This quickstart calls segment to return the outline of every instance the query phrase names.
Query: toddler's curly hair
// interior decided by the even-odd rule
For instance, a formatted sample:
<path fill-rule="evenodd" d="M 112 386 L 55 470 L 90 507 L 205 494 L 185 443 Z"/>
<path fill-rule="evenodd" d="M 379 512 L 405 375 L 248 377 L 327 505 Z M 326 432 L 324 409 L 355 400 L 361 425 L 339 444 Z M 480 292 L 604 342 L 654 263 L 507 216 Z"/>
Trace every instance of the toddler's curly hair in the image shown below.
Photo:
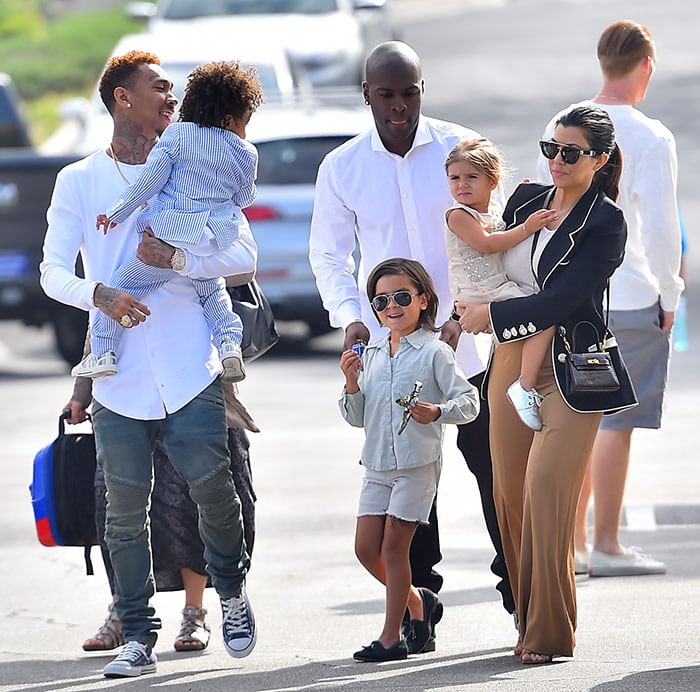
<path fill-rule="evenodd" d="M 179 120 L 210 127 L 221 127 L 227 115 L 231 115 L 235 119 L 241 119 L 247 111 L 255 111 L 263 101 L 263 91 L 254 66 L 244 67 L 237 61 L 220 61 L 200 65 L 189 74 L 179 114 Z"/>

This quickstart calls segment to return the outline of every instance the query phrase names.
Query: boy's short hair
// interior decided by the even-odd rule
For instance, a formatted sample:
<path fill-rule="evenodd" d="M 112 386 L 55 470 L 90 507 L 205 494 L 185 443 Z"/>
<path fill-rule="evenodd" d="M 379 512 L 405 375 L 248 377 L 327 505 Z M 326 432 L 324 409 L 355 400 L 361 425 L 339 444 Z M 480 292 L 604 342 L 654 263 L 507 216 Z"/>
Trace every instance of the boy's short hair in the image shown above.
<path fill-rule="evenodd" d="M 119 56 L 115 56 L 108 60 L 99 82 L 98 89 L 100 97 L 110 114 L 114 112 L 115 101 L 114 90 L 118 87 L 131 88 L 136 74 L 141 65 L 160 65 L 161 62 L 157 55 L 145 51 L 133 50 Z"/>
<path fill-rule="evenodd" d="M 606 78 L 614 79 L 625 77 L 645 58 L 656 59 L 655 43 L 650 30 L 645 26 L 631 20 L 620 20 L 608 26 L 603 32 L 599 40 L 597 48 L 597 56 L 603 73 Z"/>
<path fill-rule="evenodd" d="M 263 101 L 262 87 L 257 76 L 257 70 L 252 65 L 244 69 L 238 61 L 218 61 L 198 66 L 188 76 L 179 117 L 181 121 L 193 122 L 203 126 L 220 127 L 228 114 L 238 121 L 249 111 L 255 111 Z"/>
<path fill-rule="evenodd" d="M 432 279 L 420 261 L 399 257 L 384 260 L 373 268 L 368 277 L 366 287 L 368 298 L 374 314 L 379 319 L 375 310 L 371 303 L 372 299 L 376 296 L 376 288 L 378 280 L 384 276 L 404 275 L 413 284 L 419 294 L 424 294 L 427 299 L 427 307 L 421 311 L 418 323 L 418 327 L 433 331 L 439 331 L 435 324 L 439 300 Z"/>

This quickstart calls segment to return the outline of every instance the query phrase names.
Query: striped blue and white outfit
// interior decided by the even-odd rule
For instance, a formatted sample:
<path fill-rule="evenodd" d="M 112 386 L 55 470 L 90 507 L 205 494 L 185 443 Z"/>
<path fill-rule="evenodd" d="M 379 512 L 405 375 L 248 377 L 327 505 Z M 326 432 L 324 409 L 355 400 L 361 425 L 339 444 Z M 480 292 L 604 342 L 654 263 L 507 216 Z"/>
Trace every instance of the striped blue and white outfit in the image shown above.
<path fill-rule="evenodd" d="M 256 196 L 257 152 L 254 146 L 234 133 L 217 127 L 206 127 L 190 122 L 178 122 L 170 125 L 151 152 L 141 173 L 134 184 L 126 187 L 121 197 L 106 213 L 110 220 L 120 224 L 140 206 L 147 204 L 137 222 L 139 235 L 147 227 L 151 228 L 156 237 L 199 256 L 208 256 L 231 244 L 238 236 L 238 225 L 233 206 L 244 208 L 252 204 Z M 222 277 L 214 279 L 192 279 L 215 343 L 220 346 L 222 341 L 229 339 L 241 344 L 242 322 L 234 312 Z M 135 256 L 115 270 L 109 284 L 141 299 L 170 280 L 175 274 L 174 270 L 148 266 Z M 110 350 L 115 351 L 123 327 L 99 311 L 92 325 L 91 345 L 93 354 L 99 356 Z"/>

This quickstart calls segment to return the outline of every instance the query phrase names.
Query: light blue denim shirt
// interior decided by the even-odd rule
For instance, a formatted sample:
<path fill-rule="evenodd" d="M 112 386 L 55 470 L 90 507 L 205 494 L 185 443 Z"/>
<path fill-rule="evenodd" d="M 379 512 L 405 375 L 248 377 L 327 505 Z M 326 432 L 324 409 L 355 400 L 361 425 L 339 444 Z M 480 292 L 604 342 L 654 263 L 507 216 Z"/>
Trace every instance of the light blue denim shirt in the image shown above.
<path fill-rule="evenodd" d="M 478 391 L 468 381 L 457 366 L 453 350 L 433 333 L 423 329 L 419 329 L 402 339 L 396 353 L 391 357 L 388 335 L 381 337 L 367 346 L 362 357 L 363 369 L 358 377 L 359 391 L 349 395 L 344 388 L 339 404 L 342 415 L 353 426 L 365 428 L 365 439 L 360 462 L 367 468 L 379 471 L 418 467 L 441 461 L 444 424 L 466 424 L 475 418 L 479 410 Z M 395 402 L 400 396 L 409 396 L 416 380 L 423 382 L 419 400 L 440 406 L 441 414 L 437 421 L 422 425 L 411 418 L 402 434 L 398 434 L 405 408 Z"/>

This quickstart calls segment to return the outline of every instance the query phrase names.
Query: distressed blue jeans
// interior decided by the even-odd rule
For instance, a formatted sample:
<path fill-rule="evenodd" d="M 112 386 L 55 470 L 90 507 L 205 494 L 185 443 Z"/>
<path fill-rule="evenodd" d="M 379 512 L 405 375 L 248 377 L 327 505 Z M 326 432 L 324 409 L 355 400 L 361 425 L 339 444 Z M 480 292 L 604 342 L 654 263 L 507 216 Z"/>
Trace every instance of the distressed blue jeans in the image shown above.
<path fill-rule="evenodd" d="M 149 535 L 148 510 L 153 482 L 152 450 L 156 439 L 160 439 L 171 462 L 187 480 L 192 498 L 198 507 L 200 534 L 205 547 L 204 556 L 214 587 L 222 598 L 238 594 L 249 564 L 244 538 L 240 503 L 231 476 L 223 395 L 217 379 L 182 409 L 159 420 L 140 420 L 124 417 L 95 402 L 93 416 L 98 462 L 104 470 L 107 499 L 105 536 L 114 570 L 118 612 L 126 641 L 136 640 L 152 647 L 155 643 L 161 623 L 149 601 L 155 591 Z"/>

